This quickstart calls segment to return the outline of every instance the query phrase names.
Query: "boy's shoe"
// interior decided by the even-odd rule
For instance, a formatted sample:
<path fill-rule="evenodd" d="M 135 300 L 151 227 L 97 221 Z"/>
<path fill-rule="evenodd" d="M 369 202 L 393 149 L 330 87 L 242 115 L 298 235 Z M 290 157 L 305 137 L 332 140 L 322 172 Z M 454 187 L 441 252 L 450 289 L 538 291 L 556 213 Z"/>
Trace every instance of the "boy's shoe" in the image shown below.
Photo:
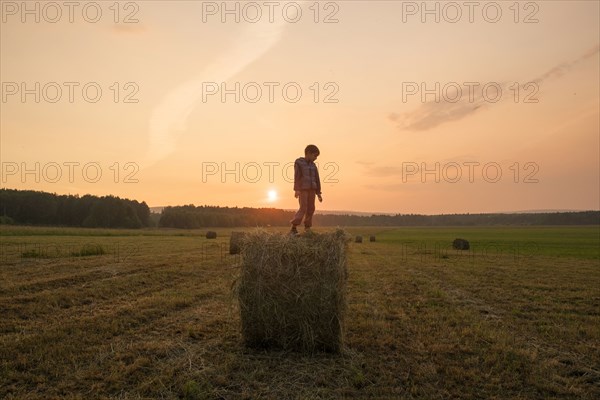
<path fill-rule="evenodd" d="M 299 234 L 296 227 L 294 226 L 293 226 L 290 231 L 289 234 L 295 236 Z"/>

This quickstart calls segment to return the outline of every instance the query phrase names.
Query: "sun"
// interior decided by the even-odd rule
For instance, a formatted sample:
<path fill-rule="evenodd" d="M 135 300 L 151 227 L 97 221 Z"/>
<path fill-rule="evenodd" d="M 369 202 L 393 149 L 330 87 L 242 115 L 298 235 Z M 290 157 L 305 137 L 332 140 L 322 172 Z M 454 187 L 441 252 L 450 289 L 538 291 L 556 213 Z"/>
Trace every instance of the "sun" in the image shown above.
<path fill-rule="evenodd" d="M 277 192 L 276 190 L 269 190 L 267 194 L 269 203 L 270 202 L 273 202 L 277 200 L 278 197 Z"/>

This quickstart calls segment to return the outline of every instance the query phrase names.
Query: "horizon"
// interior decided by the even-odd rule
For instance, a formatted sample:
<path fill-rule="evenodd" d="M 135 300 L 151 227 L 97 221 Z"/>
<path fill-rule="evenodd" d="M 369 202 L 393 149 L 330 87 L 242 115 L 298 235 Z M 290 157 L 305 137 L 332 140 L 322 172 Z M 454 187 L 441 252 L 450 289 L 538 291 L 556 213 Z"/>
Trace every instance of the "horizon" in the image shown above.
<path fill-rule="evenodd" d="M 429 2 L 427 11 L 416 2 L 374 2 L 278 3 L 273 9 L 236 2 L 227 4 L 239 11 L 225 12 L 218 2 L 178 2 L 146 1 L 96 5 L 102 11 L 95 17 L 76 8 L 72 16 L 64 5 L 31 4 L 35 11 L 25 11 L 19 2 L 2 2 L 0 32 L 2 93 L 0 127 L 1 187 L 75 194 L 112 195 L 158 204 L 189 204 L 199 202 L 239 207 L 295 209 L 292 165 L 308 144 L 318 145 L 323 202 L 317 204 L 317 212 L 348 210 L 358 213 L 406 213 L 429 215 L 471 213 L 496 213 L 500 210 L 594 210 L 600 207 L 600 2 L 578 1 L 510 3 L 483 2 L 472 9 L 458 3 Z"/>
<path fill-rule="evenodd" d="M 445 213 L 429 214 L 421 213 L 399 212 L 364 211 L 352 210 L 339 210 L 321 209 L 315 210 L 315 214 L 336 214 L 357 215 L 361 216 L 382 215 L 390 216 L 397 215 L 421 215 L 425 216 L 446 215 L 490 214 L 525 214 L 548 213 L 566 213 L 589 212 L 600 212 L 600 207 L 597 209 L 541 209 L 519 210 L 514 210 L 494 211 L 479 213 L 466 212 L 462 213 Z M 149 205 L 146 203 L 151 213 L 157 214 L 162 213 L 162 210 L 167 207 L 179 207 L 191 205 L 195 207 L 251 208 L 260 209 L 277 209 L 290 212 L 296 211 L 296 208 L 283 208 L 271 206 L 269 207 L 264 206 L 260 207 L 242 206 L 226 206 L 210 204 L 199 204 L 191 203 L 171 205 L 157 206 Z M 76 196 L 81 197 L 86 195 L 97 196 L 90 193 L 80 194 L 64 194 L 53 192 L 44 192 L 60 196 Z M 98 197 L 113 196 L 129 200 L 134 200 L 141 203 L 146 201 L 142 199 L 128 198 L 107 194 L 98 196 Z M 21 190 L 1 187 L 0 190 Z M 157 208 L 161 210 L 156 212 Z"/>

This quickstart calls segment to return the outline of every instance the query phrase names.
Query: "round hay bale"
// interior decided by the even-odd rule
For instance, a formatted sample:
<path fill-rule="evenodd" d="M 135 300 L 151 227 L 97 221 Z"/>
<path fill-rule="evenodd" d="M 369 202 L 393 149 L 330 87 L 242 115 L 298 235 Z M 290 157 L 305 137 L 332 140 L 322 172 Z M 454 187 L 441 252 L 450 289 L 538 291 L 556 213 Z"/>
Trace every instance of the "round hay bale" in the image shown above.
<path fill-rule="evenodd" d="M 355 239 L 355 243 L 362 243 L 363 239 L 362 236 L 358 235 L 357 235 Z"/>
<path fill-rule="evenodd" d="M 245 232 L 235 231 L 231 233 L 231 235 L 229 249 L 229 254 L 239 254 L 241 251 L 241 246 L 244 238 L 246 234 Z"/>
<path fill-rule="evenodd" d="M 209 239 L 216 239 L 217 237 L 217 233 L 213 231 L 208 231 L 206 234 L 206 238 Z"/>
<path fill-rule="evenodd" d="M 470 245 L 468 241 L 464 239 L 458 238 L 454 239 L 454 240 L 452 245 L 454 249 L 459 250 L 468 250 L 470 249 Z"/>
<path fill-rule="evenodd" d="M 343 231 L 314 234 L 300 237 L 258 230 L 246 233 L 241 250 L 242 259 L 240 273 L 234 286 L 239 302 L 242 337 L 248 347 L 273 348 L 306 352 L 324 351 L 339 352 L 343 346 L 344 326 L 346 307 L 346 288 L 348 276 L 346 261 L 349 236 Z"/>
<path fill-rule="evenodd" d="M 371 235 L 370 238 L 370 242 L 374 242 L 376 241 L 376 237 L 373 235 Z"/>

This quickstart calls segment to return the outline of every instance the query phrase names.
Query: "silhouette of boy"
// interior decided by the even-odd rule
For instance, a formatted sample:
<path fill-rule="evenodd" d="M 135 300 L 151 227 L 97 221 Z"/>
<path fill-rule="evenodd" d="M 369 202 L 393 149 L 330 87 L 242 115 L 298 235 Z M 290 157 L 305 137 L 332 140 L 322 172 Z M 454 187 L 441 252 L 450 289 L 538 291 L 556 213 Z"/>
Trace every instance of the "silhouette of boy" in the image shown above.
<path fill-rule="evenodd" d="M 305 148 L 305 156 L 295 160 L 294 167 L 294 187 L 295 197 L 299 199 L 299 209 L 296 213 L 294 219 L 290 221 L 292 226 L 289 234 L 298 235 L 297 226 L 301 224 L 304 217 L 305 232 L 310 230 L 312 223 L 312 218 L 315 211 L 315 195 L 322 202 L 320 178 L 317 167 L 314 162 L 320 154 L 319 150 L 316 146 L 311 144 Z"/>

